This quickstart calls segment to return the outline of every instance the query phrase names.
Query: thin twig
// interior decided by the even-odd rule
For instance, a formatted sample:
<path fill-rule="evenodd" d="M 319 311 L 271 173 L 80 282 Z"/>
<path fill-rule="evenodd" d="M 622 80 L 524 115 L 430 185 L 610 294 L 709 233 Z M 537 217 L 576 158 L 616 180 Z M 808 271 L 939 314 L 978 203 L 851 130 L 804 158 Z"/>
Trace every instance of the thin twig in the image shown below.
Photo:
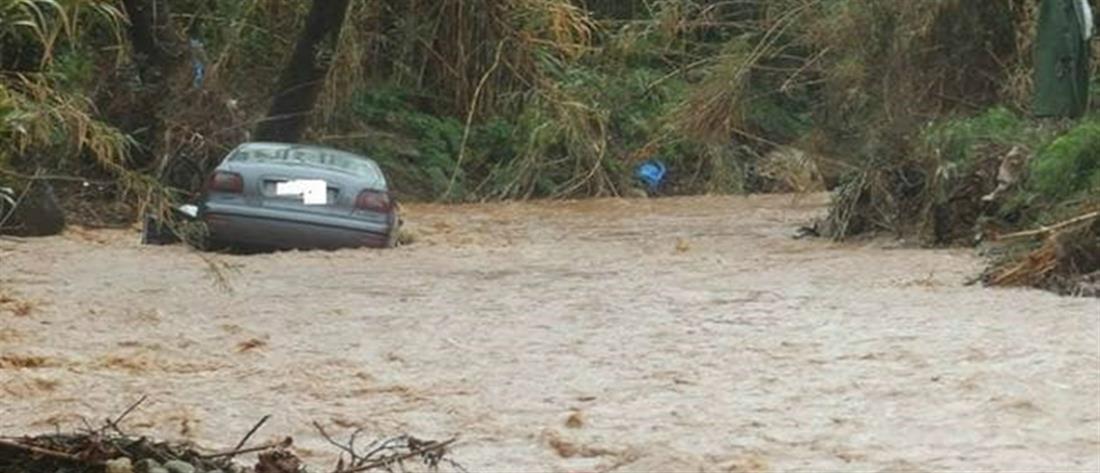
<path fill-rule="evenodd" d="M 457 469 L 461 473 L 469 473 L 469 470 L 459 463 L 451 459 L 447 458 L 440 458 L 441 461 L 450 465 Z"/>
<path fill-rule="evenodd" d="M 821 58 L 831 51 L 832 47 L 825 47 L 817 54 L 808 60 L 784 81 L 779 90 L 784 92 L 788 91 L 794 82 L 794 79 L 800 75 Z"/>
<path fill-rule="evenodd" d="M 269 414 L 263 417 L 258 423 L 254 425 L 250 431 L 246 434 L 234 448 L 235 451 L 242 449 L 249 439 L 257 432 L 260 427 L 270 419 L 271 415 Z M 235 454 L 228 456 L 228 459 L 232 459 Z"/>
<path fill-rule="evenodd" d="M 280 441 L 267 443 L 252 447 L 236 449 L 231 451 L 218 452 L 199 456 L 203 459 L 211 459 L 225 457 L 232 457 L 238 455 L 266 450 L 279 447 L 287 447 L 291 445 L 292 441 L 289 437 Z"/>
<path fill-rule="evenodd" d="M 667 74 L 649 83 L 646 87 L 637 97 L 639 99 L 646 97 L 657 87 L 668 80 L 680 75 L 682 75 L 692 70 L 716 61 L 725 56 L 715 56 L 701 59 L 680 67 L 674 71 Z"/>
<path fill-rule="evenodd" d="M 116 419 L 112 421 L 108 418 L 107 422 L 107 426 L 112 428 L 121 435 L 125 436 L 118 426 L 121 422 L 141 404 L 148 399 L 148 395 L 141 395 L 143 396 L 131 405 L 119 415 Z"/>
<path fill-rule="evenodd" d="M 393 444 L 403 441 L 408 442 L 408 436 L 400 436 L 384 440 L 380 440 L 372 443 L 372 449 L 367 454 L 362 457 L 362 462 L 369 462 L 376 454 L 385 450 L 394 448 Z M 361 463 L 355 466 L 360 466 L 365 463 Z"/>
<path fill-rule="evenodd" d="M 336 473 L 355 473 L 367 471 L 376 468 L 394 464 L 408 459 L 417 457 L 429 452 L 438 451 L 454 443 L 457 439 L 453 438 L 446 441 L 440 442 L 434 442 L 423 447 L 398 456 L 381 459 L 353 468 L 342 470 Z"/>
<path fill-rule="evenodd" d="M 498 44 L 493 63 L 480 80 L 474 92 L 467 115 L 463 136 L 459 149 L 459 153 L 448 185 L 443 195 L 444 199 L 449 199 L 465 156 L 469 137 L 481 94 L 485 85 L 499 66 L 505 41 L 501 40 Z"/>
<path fill-rule="evenodd" d="M 85 429 L 85 434 L 92 435 L 96 433 L 98 429 L 94 428 L 87 418 L 82 415 L 79 418 Z"/>
<path fill-rule="evenodd" d="M 193 253 L 206 264 L 206 269 L 212 277 L 215 286 L 224 291 L 231 294 L 235 291 L 227 273 L 226 269 L 233 269 L 227 263 L 205 254 L 200 250 L 196 249 Z"/>
<path fill-rule="evenodd" d="M 350 437 L 348 441 L 348 446 L 351 451 L 354 452 L 356 451 L 356 442 L 359 435 L 367 429 L 366 427 L 360 427 L 353 432 Z M 353 454 L 352 463 L 353 464 L 358 460 Z"/>
<path fill-rule="evenodd" d="M 351 456 L 351 463 L 353 464 L 357 461 L 359 457 L 352 446 L 345 446 L 334 440 L 316 420 L 313 424 L 323 438 L 331 444 L 336 447 L 347 453 Z"/>

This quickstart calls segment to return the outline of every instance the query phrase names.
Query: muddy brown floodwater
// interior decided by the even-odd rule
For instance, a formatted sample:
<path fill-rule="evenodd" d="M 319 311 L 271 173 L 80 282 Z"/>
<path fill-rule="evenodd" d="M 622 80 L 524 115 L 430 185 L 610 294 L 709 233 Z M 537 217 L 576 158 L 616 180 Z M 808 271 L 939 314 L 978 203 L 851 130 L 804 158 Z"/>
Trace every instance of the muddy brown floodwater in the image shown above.
<path fill-rule="evenodd" d="M 328 468 L 337 453 L 310 426 L 315 421 L 342 435 L 362 426 L 377 437 L 405 433 L 431 438 L 461 437 L 454 455 L 472 471 L 978 471 L 1099 471 L 1100 467 L 1100 300 L 1063 298 L 1039 291 L 986 289 L 963 285 L 982 268 L 971 252 L 905 249 L 881 243 L 843 245 L 790 238 L 796 226 L 822 211 L 823 197 L 758 196 L 455 206 L 413 206 L 406 211 L 418 241 L 393 251 L 294 252 L 214 258 L 230 290 L 218 286 L 212 265 L 182 247 L 140 247 L 135 232 L 74 230 L 60 237 L 20 242 L 0 240 L 0 434 L 23 434 L 81 427 L 81 415 L 95 420 L 117 414 L 143 394 L 151 399 L 124 423 L 132 431 L 195 441 L 213 448 L 231 447 L 263 414 L 275 414 L 260 436 L 292 435 L 306 461 Z"/>

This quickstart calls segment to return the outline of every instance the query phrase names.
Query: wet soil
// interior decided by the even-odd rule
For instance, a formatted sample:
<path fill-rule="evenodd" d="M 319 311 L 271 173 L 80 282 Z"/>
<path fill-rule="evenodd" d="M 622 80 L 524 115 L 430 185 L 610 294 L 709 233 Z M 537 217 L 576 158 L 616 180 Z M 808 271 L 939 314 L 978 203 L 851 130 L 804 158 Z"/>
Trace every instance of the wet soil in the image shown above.
<path fill-rule="evenodd" d="M 0 434 L 51 432 L 116 414 L 145 393 L 151 400 L 126 420 L 124 428 L 170 439 L 194 439 L 214 448 L 230 448 L 263 414 L 275 414 L 257 438 L 293 435 L 306 461 L 328 467 L 337 453 L 313 430 L 313 420 L 341 434 L 363 426 L 379 437 L 408 432 L 426 438 L 461 437 L 455 455 L 472 471 L 1100 471 L 1100 299 L 1068 299 L 1037 290 L 992 290 L 963 284 L 981 271 L 983 263 L 966 250 L 928 251 L 879 242 L 846 245 L 790 238 L 797 226 L 823 211 L 823 197 L 759 196 L 452 206 L 412 206 L 406 211 L 416 242 L 392 251 L 360 250 L 203 257 L 182 247 L 141 247 L 133 230 L 71 230 L 62 236 L 16 242 L 0 239 Z"/>

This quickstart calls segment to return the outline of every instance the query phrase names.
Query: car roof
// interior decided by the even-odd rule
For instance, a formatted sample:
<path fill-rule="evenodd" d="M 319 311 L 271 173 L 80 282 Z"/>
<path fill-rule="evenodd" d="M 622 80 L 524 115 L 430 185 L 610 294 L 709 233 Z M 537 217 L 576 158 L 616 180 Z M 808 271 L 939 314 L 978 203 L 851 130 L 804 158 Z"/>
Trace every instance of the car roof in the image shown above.
<path fill-rule="evenodd" d="M 242 150 L 258 148 L 291 149 L 299 149 L 323 151 L 338 153 L 354 156 L 363 159 L 374 162 L 372 158 L 359 153 L 327 146 L 313 144 L 299 143 L 292 143 L 268 141 L 256 141 L 252 142 L 246 142 L 239 145 L 236 150 Z"/>
<path fill-rule="evenodd" d="M 370 179 L 372 187 L 384 190 L 388 188 L 387 180 L 384 172 L 376 161 L 360 154 L 324 146 L 305 144 L 259 141 L 261 142 L 246 142 L 239 145 L 227 156 L 227 162 L 236 162 L 241 154 L 249 154 L 253 151 L 270 152 L 281 154 L 299 150 L 320 155 L 340 156 L 350 162 L 360 162 L 359 166 L 365 168 L 369 172 L 360 172 L 354 169 L 357 166 L 332 166 L 319 163 L 312 163 L 311 166 L 326 168 L 352 174 L 362 178 Z"/>

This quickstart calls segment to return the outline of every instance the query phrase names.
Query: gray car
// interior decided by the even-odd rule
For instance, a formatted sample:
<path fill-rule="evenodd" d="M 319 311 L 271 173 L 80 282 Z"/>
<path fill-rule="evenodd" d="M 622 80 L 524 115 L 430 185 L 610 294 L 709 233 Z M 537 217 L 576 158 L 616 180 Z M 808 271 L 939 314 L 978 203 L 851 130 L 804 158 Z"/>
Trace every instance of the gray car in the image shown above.
<path fill-rule="evenodd" d="M 209 177 L 197 205 L 197 216 L 207 225 L 209 242 L 213 244 L 280 249 L 313 248 L 329 249 L 349 247 L 391 247 L 395 245 L 399 224 L 397 209 L 382 171 L 374 161 L 364 156 L 325 147 L 282 143 L 253 142 L 242 144 L 231 152 Z"/>

